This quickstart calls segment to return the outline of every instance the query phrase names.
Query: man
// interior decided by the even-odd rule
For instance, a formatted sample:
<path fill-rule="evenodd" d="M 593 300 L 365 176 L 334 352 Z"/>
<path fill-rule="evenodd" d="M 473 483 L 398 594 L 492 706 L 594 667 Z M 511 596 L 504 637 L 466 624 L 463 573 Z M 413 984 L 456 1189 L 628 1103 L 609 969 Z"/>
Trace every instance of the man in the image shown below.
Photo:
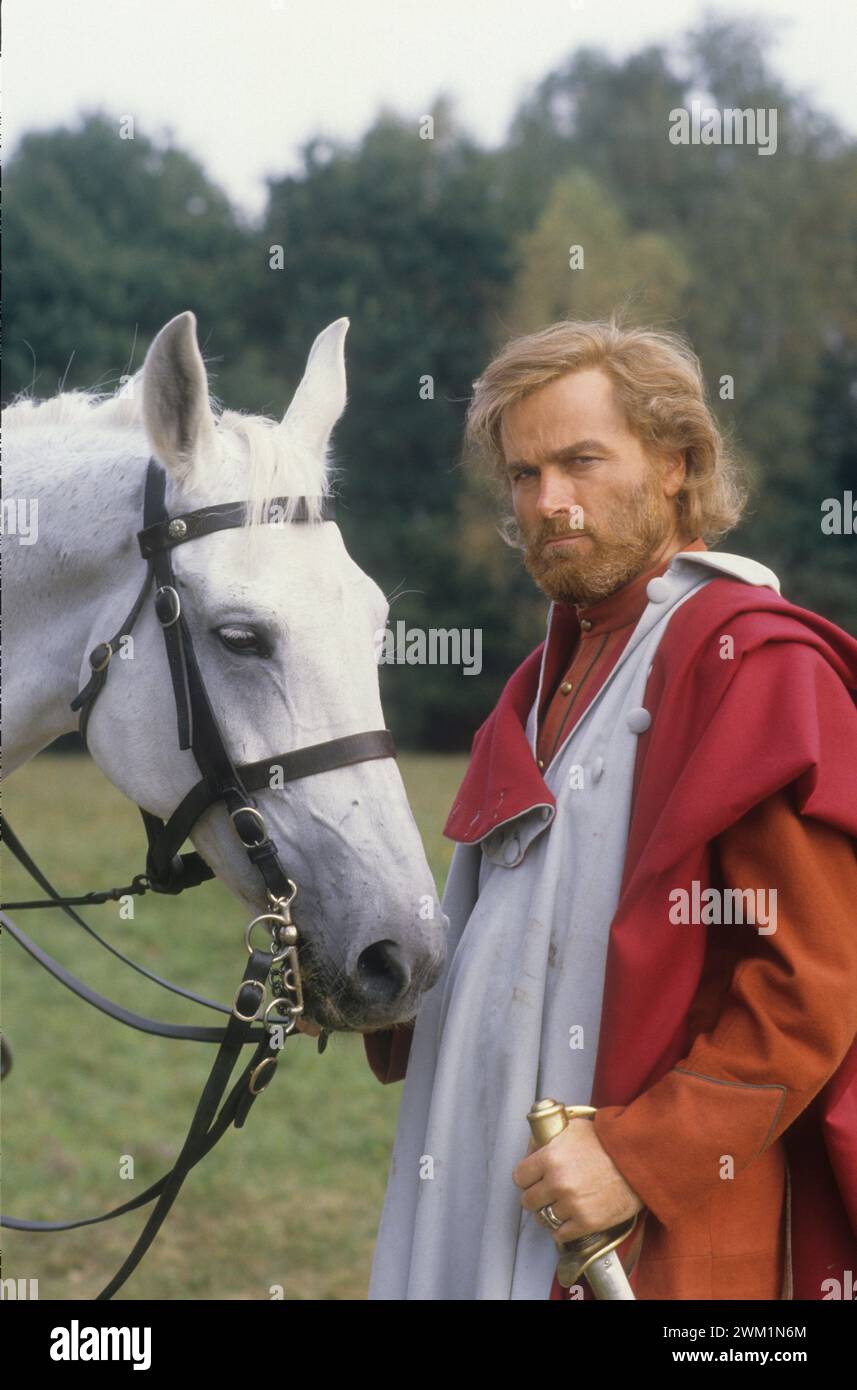
<path fill-rule="evenodd" d="M 381 1082 L 406 1079 L 370 1288 L 370 1299 L 592 1298 L 587 1286 L 563 1291 L 554 1276 L 559 1244 L 638 1215 L 620 1253 L 638 1299 L 739 1299 L 852 1297 L 849 1270 L 857 1274 L 857 711 L 857 643 L 830 623 L 781 599 L 776 576 L 752 560 L 707 550 L 740 519 L 744 500 L 736 469 L 709 410 L 697 358 L 677 336 L 596 323 L 561 323 L 507 345 L 475 385 L 467 431 L 504 479 L 527 569 L 551 602 L 546 639 L 516 671 L 474 742 L 469 769 L 444 829 L 457 842 L 443 903 L 450 920 L 448 966 L 414 1022 L 365 1037 L 367 1056 Z M 595 1120 L 576 1119 L 543 1149 L 528 1143 L 527 1110 L 537 1098 L 596 1106 Z"/>

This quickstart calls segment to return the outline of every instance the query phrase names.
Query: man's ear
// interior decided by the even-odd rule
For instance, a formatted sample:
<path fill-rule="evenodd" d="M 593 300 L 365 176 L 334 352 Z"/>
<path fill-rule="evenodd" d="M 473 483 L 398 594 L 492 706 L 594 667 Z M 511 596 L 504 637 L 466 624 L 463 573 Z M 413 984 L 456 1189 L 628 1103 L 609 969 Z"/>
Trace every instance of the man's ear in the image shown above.
<path fill-rule="evenodd" d="M 671 454 L 662 456 L 661 463 L 662 480 L 665 496 L 674 498 L 685 484 L 687 473 L 686 457 L 683 449 Z"/>

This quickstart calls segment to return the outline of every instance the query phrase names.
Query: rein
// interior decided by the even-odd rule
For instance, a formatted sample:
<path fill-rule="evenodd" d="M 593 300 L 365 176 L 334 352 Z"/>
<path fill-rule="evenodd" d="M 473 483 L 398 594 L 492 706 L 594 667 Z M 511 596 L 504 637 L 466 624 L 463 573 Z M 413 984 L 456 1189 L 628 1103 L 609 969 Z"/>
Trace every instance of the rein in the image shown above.
<path fill-rule="evenodd" d="M 270 1084 L 281 1051 L 304 1009 L 298 950 L 299 934 L 290 912 L 298 887 L 287 875 L 252 793 L 270 789 L 272 773 L 281 784 L 358 762 L 397 755 L 388 729 L 349 735 L 240 766 L 232 762 L 206 691 L 174 576 L 171 555 L 177 545 L 246 524 L 248 502 L 210 506 L 170 518 L 165 509 L 166 473 L 151 457 L 145 479 L 144 524 L 136 536 L 147 570 L 132 608 L 118 632 L 89 652 L 90 679 L 72 701 L 84 743 L 91 710 L 109 675 L 110 663 L 122 639 L 131 633 L 155 581 L 154 608 L 163 633 L 175 701 L 179 749 L 191 749 L 201 776 L 166 822 L 139 807 L 148 839 L 146 870 L 125 887 L 64 899 L 40 870 L 7 823 L 4 836 L 12 852 L 50 899 L 5 905 L 19 909 L 58 907 L 116 957 L 145 977 L 194 1002 L 229 1016 L 224 1028 L 176 1025 L 134 1014 L 87 986 L 53 959 L 2 911 L 0 920 L 16 941 L 58 981 L 86 1002 L 125 1025 L 153 1035 L 218 1044 L 218 1051 L 174 1168 L 140 1195 L 103 1215 L 61 1222 L 43 1222 L 3 1216 L 0 1225 L 29 1232 L 66 1230 L 110 1220 L 158 1199 L 142 1232 L 119 1271 L 96 1298 L 107 1301 L 123 1286 L 154 1240 L 188 1173 L 206 1156 L 230 1126 L 242 1127 L 257 1096 Z M 198 852 L 179 853 L 201 814 L 223 802 L 241 845 L 264 881 L 269 910 L 253 919 L 244 931 L 247 956 L 230 1008 L 163 980 L 109 944 L 74 911 L 73 904 L 95 904 L 146 891 L 176 895 L 215 876 Z M 224 1096 L 244 1046 L 255 1044 L 255 1051 L 224 1100 Z M 288 523 L 310 521 L 308 502 L 302 497 Z M 332 500 L 322 497 L 319 520 L 334 519 Z M 253 932 L 267 933 L 268 949 L 253 943 Z M 279 497 L 271 505 L 285 505 L 291 498 Z M 328 1036 L 324 1031 L 318 1041 L 322 1052 Z"/>

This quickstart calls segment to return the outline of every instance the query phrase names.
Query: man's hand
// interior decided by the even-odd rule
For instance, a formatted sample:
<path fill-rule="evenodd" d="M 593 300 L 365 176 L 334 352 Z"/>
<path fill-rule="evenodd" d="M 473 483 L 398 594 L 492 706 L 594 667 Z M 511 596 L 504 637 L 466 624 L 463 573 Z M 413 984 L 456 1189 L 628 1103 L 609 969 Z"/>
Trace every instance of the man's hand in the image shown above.
<path fill-rule="evenodd" d="M 570 1121 L 564 1130 L 543 1147 L 535 1148 L 531 1139 L 527 1157 L 518 1164 L 512 1175 L 514 1183 L 523 1190 L 522 1205 L 527 1211 L 537 1212 L 549 1203 L 563 1225 L 551 1233 L 557 1245 L 614 1226 L 641 1210 L 644 1204 L 625 1180 L 602 1146 L 589 1119 L 579 1118 Z"/>

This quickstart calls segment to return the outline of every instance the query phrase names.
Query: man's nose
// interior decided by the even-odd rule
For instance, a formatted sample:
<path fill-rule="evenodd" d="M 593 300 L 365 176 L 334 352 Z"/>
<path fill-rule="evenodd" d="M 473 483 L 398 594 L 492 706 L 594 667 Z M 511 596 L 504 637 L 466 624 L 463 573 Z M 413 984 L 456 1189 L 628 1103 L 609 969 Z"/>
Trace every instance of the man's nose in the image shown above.
<path fill-rule="evenodd" d="M 539 514 L 543 519 L 553 519 L 563 516 L 569 516 L 572 508 L 579 506 L 573 482 L 558 471 L 544 469 L 541 475 L 539 493 L 536 506 Z"/>

